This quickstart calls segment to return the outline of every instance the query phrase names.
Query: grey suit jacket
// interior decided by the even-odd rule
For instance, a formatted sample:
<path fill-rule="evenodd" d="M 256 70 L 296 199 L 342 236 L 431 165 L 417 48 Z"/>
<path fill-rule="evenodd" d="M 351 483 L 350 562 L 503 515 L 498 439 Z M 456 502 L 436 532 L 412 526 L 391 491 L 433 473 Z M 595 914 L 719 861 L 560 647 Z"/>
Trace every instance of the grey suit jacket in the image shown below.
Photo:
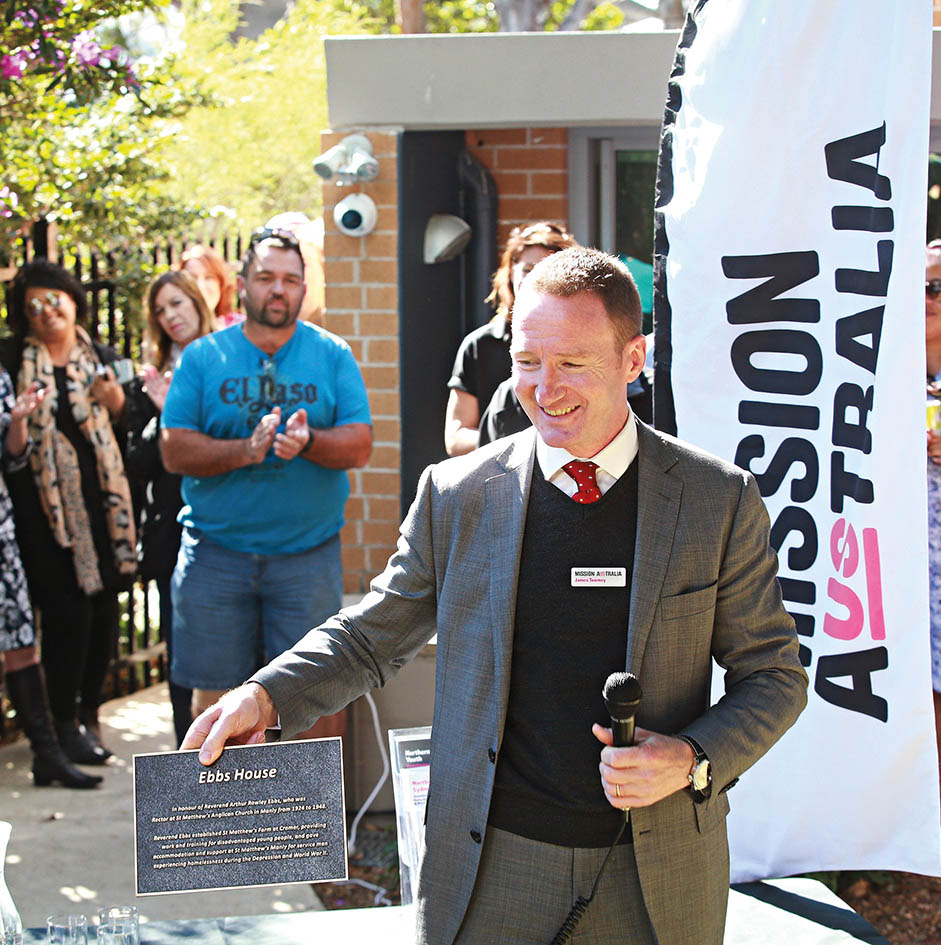
<path fill-rule="evenodd" d="M 639 505 L 625 668 L 638 676 L 644 693 L 637 724 L 657 732 L 688 734 L 701 744 L 712 762 L 714 791 L 707 802 L 695 805 L 687 791 L 678 792 L 650 807 L 632 810 L 635 853 L 645 902 L 661 945 L 721 945 L 728 896 L 727 787 L 762 755 L 794 721 L 805 704 L 807 679 L 798 659 L 794 623 L 783 608 L 776 577 L 777 557 L 769 545 L 769 522 L 754 479 L 744 471 L 638 424 Z M 367 689 L 382 686 L 437 633 L 437 663 L 425 858 L 419 884 L 418 940 L 433 945 L 449 945 L 457 933 L 472 891 L 483 843 L 508 697 L 517 575 L 535 453 L 533 429 L 425 470 L 395 553 L 360 604 L 327 621 L 254 677 L 274 697 L 285 732 L 302 731 L 318 716 L 338 710 Z M 709 707 L 712 658 L 726 669 L 724 698 Z"/>

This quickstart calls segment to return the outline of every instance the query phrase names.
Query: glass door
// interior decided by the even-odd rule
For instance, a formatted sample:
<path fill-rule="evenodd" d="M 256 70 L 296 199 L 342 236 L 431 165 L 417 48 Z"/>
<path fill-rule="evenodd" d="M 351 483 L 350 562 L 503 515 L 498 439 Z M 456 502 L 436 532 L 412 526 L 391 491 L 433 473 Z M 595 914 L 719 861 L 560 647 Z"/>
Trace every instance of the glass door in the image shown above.
<path fill-rule="evenodd" d="M 634 127 L 617 129 L 571 129 L 570 134 L 570 224 L 576 237 L 587 244 L 620 256 L 631 269 L 639 288 L 644 312 L 644 332 L 652 331 L 652 274 L 654 202 L 659 128 Z"/>

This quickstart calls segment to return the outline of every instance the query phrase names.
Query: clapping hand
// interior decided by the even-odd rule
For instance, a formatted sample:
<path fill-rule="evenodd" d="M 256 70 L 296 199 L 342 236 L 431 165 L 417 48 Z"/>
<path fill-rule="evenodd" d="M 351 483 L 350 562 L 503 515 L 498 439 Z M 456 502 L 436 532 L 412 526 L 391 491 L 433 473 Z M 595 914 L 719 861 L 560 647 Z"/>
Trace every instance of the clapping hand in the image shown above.
<path fill-rule="evenodd" d="M 281 419 L 281 407 L 275 406 L 270 413 L 263 416 L 245 442 L 250 464 L 257 464 L 263 462 L 275 439 Z"/>
<path fill-rule="evenodd" d="M 162 412 L 172 377 L 172 371 L 167 371 L 162 374 L 153 365 L 147 364 L 141 368 L 142 385 L 141 389 L 146 393 L 156 408 Z"/>
<path fill-rule="evenodd" d="M 46 388 L 38 381 L 34 380 L 27 389 L 18 396 L 11 410 L 10 415 L 12 421 L 17 421 L 26 417 L 34 411 L 46 396 Z"/>
<path fill-rule="evenodd" d="M 112 417 L 117 417 L 122 411 L 125 401 L 125 394 L 123 388 L 118 382 L 111 367 L 102 364 L 92 381 L 90 389 L 92 397 L 107 409 Z"/>
<path fill-rule="evenodd" d="M 6 448 L 10 456 L 17 457 L 21 456 L 27 447 L 28 437 L 26 418 L 39 406 L 46 394 L 46 388 L 38 381 L 34 380 L 27 389 L 17 397 L 10 411 L 10 422 L 6 438 Z"/>
<path fill-rule="evenodd" d="M 276 456 L 283 460 L 290 460 L 294 458 L 305 449 L 309 441 L 310 431 L 307 421 L 307 416 L 305 408 L 300 408 L 288 418 L 284 432 L 277 434 L 274 440 L 274 451 Z"/>

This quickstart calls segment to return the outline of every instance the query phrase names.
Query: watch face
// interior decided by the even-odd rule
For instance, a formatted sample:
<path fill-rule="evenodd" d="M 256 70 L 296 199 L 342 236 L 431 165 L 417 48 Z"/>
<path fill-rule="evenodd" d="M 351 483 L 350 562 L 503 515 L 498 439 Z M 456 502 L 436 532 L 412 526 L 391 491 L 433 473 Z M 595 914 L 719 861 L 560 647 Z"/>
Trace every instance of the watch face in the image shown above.
<path fill-rule="evenodd" d="M 710 784 L 710 762 L 706 760 L 696 766 L 693 772 L 692 779 L 692 786 L 695 791 L 703 791 Z"/>

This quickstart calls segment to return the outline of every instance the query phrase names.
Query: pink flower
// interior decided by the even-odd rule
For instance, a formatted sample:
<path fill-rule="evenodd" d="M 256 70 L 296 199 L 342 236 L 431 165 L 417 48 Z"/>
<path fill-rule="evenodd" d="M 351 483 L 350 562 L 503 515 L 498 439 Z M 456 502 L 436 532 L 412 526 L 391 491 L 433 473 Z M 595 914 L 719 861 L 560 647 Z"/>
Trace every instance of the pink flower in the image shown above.
<path fill-rule="evenodd" d="M 92 30 L 85 30 L 74 37 L 72 41 L 72 53 L 77 65 L 85 67 L 98 66 L 102 55 L 102 50 Z"/>
<path fill-rule="evenodd" d="M 28 64 L 28 58 L 24 51 L 19 50 L 12 53 L 0 57 L 0 76 L 5 79 L 18 79 L 22 77 Z"/>
<path fill-rule="evenodd" d="M 0 189 L 0 216 L 5 217 L 11 217 L 18 206 L 18 195 L 7 186 L 2 186 Z"/>
<path fill-rule="evenodd" d="M 34 8 L 28 8 L 25 10 L 18 11 L 13 18 L 14 21 L 19 21 L 28 27 L 34 27 L 39 21 L 39 14 Z"/>

